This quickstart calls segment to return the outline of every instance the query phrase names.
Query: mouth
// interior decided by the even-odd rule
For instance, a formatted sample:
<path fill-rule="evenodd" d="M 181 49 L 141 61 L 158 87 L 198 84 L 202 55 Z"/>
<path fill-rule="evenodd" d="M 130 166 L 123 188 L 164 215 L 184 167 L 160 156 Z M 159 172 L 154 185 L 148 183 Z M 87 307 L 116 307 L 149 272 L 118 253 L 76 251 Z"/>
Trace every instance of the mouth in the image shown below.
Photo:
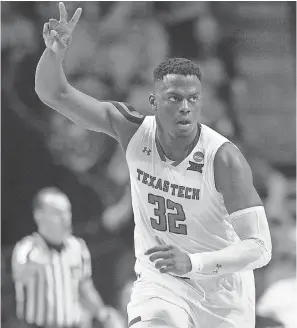
<path fill-rule="evenodd" d="M 186 127 L 190 125 L 191 123 L 192 122 L 188 119 L 179 119 L 178 121 L 177 119 L 177 124 L 182 127 Z"/>

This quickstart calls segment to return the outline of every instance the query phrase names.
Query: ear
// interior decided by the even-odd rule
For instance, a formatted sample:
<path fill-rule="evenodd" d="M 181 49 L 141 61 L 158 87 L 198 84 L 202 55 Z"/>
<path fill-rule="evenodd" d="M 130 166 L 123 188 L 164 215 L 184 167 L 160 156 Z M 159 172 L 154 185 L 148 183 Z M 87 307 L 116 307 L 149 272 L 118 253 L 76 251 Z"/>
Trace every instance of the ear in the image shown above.
<path fill-rule="evenodd" d="M 156 111 L 157 107 L 156 100 L 156 96 L 154 94 L 150 94 L 149 97 L 149 101 L 151 105 L 154 112 Z"/>
<path fill-rule="evenodd" d="M 41 213 L 39 209 L 35 209 L 33 213 L 34 218 L 37 225 L 38 225 L 41 220 Z"/>

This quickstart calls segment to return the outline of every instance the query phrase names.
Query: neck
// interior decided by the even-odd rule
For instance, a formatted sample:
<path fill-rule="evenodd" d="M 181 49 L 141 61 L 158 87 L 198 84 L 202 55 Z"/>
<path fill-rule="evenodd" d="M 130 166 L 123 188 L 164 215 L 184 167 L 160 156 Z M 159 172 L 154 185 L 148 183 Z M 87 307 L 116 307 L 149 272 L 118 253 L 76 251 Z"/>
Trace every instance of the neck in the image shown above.
<path fill-rule="evenodd" d="M 186 157 L 193 149 L 192 144 L 195 139 L 198 132 L 198 124 L 189 136 L 182 137 L 169 134 L 164 131 L 161 126 L 157 122 L 156 134 L 157 138 L 162 149 L 166 157 L 172 160 L 179 160 Z"/>
<path fill-rule="evenodd" d="M 57 241 L 56 239 L 49 236 L 47 234 L 40 231 L 38 232 L 43 239 L 47 242 L 54 245 L 58 246 L 62 244 L 63 242 L 61 240 Z"/>

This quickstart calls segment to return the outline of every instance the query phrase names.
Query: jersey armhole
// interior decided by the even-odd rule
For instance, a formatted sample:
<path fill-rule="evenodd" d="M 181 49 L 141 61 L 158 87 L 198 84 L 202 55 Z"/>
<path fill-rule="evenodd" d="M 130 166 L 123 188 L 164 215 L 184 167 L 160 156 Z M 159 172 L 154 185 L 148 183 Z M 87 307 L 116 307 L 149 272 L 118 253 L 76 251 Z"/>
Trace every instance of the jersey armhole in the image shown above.
<path fill-rule="evenodd" d="M 132 146 L 133 148 L 133 143 L 136 139 L 138 136 L 142 138 L 141 134 L 140 133 L 141 129 L 143 129 L 143 123 L 144 123 L 146 118 L 149 118 L 146 116 L 142 122 L 134 133 L 131 137 L 128 143 L 127 144 L 125 152 L 126 159 L 127 159 L 127 155 L 128 155 L 131 149 Z"/>
<path fill-rule="evenodd" d="M 129 145 L 130 141 L 134 136 L 142 124 L 146 117 L 135 110 L 131 105 L 121 102 L 111 101 L 107 101 L 111 104 L 112 104 L 125 119 L 126 123 L 122 129 L 118 131 L 118 141 L 125 153 L 126 153 L 128 145 Z"/>
<path fill-rule="evenodd" d="M 141 125 L 145 117 L 145 116 L 136 111 L 133 106 L 123 102 L 109 101 L 108 102 L 115 106 L 120 113 L 129 121 L 136 124 Z"/>

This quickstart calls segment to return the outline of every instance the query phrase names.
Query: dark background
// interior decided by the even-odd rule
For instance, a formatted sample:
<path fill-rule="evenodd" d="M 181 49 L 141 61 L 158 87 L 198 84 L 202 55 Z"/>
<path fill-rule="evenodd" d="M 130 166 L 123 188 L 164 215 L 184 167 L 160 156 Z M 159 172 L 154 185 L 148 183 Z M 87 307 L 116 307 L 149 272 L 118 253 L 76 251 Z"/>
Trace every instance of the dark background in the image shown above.
<path fill-rule="evenodd" d="M 64 65 L 69 82 L 82 91 L 100 99 L 109 99 L 129 102 L 143 113 L 149 110 L 148 96 L 151 90 L 153 68 L 167 56 L 183 56 L 198 62 L 202 68 L 204 92 L 203 122 L 232 140 L 244 153 L 252 167 L 255 185 L 265 204 L 273 240 L 274 252 L 273 259 L 267 267 L 256 271 L 257 299 L 276 282 L 295 276 L 296 240 L 296 200 L 295 89 L 296 7 L 294 2 L 102 2 L 65 2 L 70 18 L 76 7 L 81 6 L 84 11 L 75 31 Z M 52 185 L 59 187 L 69 196 L 73 206 L 74 232 L 85 239 L 92 253 L 94 280 L 105 301 L 123 310 L 129 291 L 129 282 L 133 281 L 133 221 L 128 186 L 129 180 L 124 157 L 114 140 L 102 134 L 83 130 L 41 103 L 34 91 L 34 77 L 36 66 L 44 48 L 42 33 L 43 24 L 51 17 L 59 19 L 58 2 L 2 2 L 1 3 L 2 135 L 2 234 L 2 323 L 9 322 L 14 313 L 13 292 L 10 276 L 10 255 L 15 242 L 35 230 L 31 206 L 32 198 L 40 188 Z M 257 327 L 264 327 L 266 323 L 260 322 Z"/>

